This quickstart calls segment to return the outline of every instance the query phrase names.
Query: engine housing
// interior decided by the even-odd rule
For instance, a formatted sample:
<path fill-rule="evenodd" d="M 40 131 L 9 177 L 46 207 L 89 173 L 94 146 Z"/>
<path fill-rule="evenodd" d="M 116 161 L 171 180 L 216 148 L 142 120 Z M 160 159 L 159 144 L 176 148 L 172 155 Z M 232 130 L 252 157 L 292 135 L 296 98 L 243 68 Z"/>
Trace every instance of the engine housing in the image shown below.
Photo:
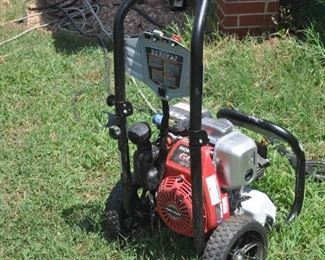
<path fill-rule="evenodd" d="M 166 164 L 166 169 L 164 177 L 159 186 L 156 198 L 156 211 L 167 226 L 176 232 L 188 236 L 193 236 L 193 232 L 192 221 L 193 217 L 192 212 L 192 197 L 191 178 L 190 159 L 188 138 L 184 137 L 173 144 L 167 157 Z M 228 192 L 221 192 L 221 187 L 216 168 L 213 162 L 212 156 L 213 152 L 213 146 L 204 146 L 201 149 L 202 169 L 203 203 L 204 232 L 207 233 L 215 229 L 219 223 L 230 217 L 230 210 Z"/>
<path fill-rule="evenodd" d="M 162 183 L 159 187 L 157 198 L 157 209 L 159 214 L 168 226 L 177 233 L 189 236 L 192 236 L 193 232 L 192 221 L 192 203 L 191 184 L 185 179 L 183 175 L 178 176 L 169 176 L 163 179 Z M 204 206 L 203 213 L 204 222 L 206 222 L 206 211 Z"/>
<path fill-rule="evenodd" d="M 239 131 L 235 130 L 221 137 L 216 140 L 214 152 L 214 162 L 220 170 L 221 175 L 222 179 L 223 187 L 229 189 L 238 189 L 249 184 L 256 178 L 257 172 L 257 147 L 254 141 L 250 138 Z"/>

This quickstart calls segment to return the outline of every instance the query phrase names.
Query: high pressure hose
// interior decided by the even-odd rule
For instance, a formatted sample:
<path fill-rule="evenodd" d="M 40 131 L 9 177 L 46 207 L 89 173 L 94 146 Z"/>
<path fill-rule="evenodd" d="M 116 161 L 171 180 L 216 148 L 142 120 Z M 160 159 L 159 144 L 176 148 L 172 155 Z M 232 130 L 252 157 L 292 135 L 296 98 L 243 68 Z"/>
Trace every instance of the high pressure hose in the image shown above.
<path fill-rule="evenodd" d="M 314 180 L 322 182 L 325 181 L 325 161 L 317 160 L 306 160 L 305 167 L 306 177 L 312 178 Z M 279 141 L 272 138 L 267 138 L 268 141 L 274 146 L 278 153 L 287 158 L 291 166 L 295 169 L 297 168 L 297 160 L 296 155 L 287 150 L 287 148 L 281 143 Z"/>

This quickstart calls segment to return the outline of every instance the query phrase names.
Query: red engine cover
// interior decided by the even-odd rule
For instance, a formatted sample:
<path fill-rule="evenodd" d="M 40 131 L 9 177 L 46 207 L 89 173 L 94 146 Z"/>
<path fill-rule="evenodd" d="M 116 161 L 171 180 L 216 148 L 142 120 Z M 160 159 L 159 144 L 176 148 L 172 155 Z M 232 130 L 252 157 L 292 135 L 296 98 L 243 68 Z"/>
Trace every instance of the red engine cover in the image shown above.
<path fill-rule="evenodd" d="M 193 218 L 192 209 L 192 196 L 191 181 L 190 160 L 188 140 L 186 137 L 174 143 L 168 155 L 166 162 L 166 169 L 164 177 L 159 187 L 157 195 L 157 203 L 156 210 L 167 226 L 178 233 L 189 236 L 193 236 L 193 227 L 192 222 Z M 222 193 L 219 186 L 219 181 L 216 170 L 211 157 L 212 146 L 204 146 L 201 148 L 202 168 L 203 203 L 204 232 L 207 233 L 215 229 L 220 222 L 230 217 L 228 195 L 227 193 Z"/>
<path fill-rule="evenodd" d="M 166 224 L 173 230 L 178 233 L 189 236 L 192 236 L 193 231 L 192 224 L 192 203 L 191 184 L 185 179 L 183 175 L 178 176 L 169 176 L 163 179 L 159 187 L 157 198 L 157 210 L 159 214 Z M 206 214 L 204 209 L 204 220 Z"/>

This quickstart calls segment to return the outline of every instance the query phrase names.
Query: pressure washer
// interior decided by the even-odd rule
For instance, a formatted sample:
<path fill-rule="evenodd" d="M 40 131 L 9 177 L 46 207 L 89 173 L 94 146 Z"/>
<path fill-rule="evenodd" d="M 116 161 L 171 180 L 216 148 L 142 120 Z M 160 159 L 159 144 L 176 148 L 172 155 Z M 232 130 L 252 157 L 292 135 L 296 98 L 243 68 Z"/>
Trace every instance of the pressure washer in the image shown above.
<path fill-rule="evenodd" d="M 190 50 L 182 45 L 177 37 L 168 37 L 159 31 L 146 32 L 135 38 L 125 38 L 123 22 L 127 14 L 136 3 L 136 0 L 125 0 L 121 4 L 115 18 L 113 34 L 115 93 L 107 98 L 107 104 L 115 108 L 114 119 L 109 128 L 110 136 L 118 141 L 121 169 L 121 178 L 112 190 L 106 203 L 105 216 L 105 233 L 107 237 L 127 236 L 135 226 L 144 222 L 152 216 L 156 216 L 169 228 L 176 233 L 193 238 L 197 251 L 203 254 L 203 259 L 266 259 L 268 245 L 267 232 L 274 225 L 276 218 L 276 207 L 266 193 L 252 188 L 252 183 L 262 179 L 266 169 L 271 163 L 267 156 L 267 140 L 279 140 L 286 143 L 293 151 L 295 163 L 295 180 L 294 199 L 287 217 L 288 222 L 293 221 L 299 214 L 302 208 L 304 198 L 306 166 L 305 154 L 300 143 L 294 135 L 284 128 L 271 122 L 241 113 L 231 109 L 221 109 L 215 118 L 208 109 L 202 108 L 203 74 L 203 54 L 204 26 L 207 14 L 209 0 L 197 0 Z M 161 100 L 162 110 L 153 116 L 152 121 L 159 131 L 158 140 L 151 140 L 152 131 L 148 122 L 138 122 L 127 126 L 127 119 L 133 112 L 133 106 L 126 98 L 125 75 L 126 73 L 145 83 L 157 96 Z M 256 141 L 242 132 L 242 127 L 265 136 L 265 141 Z M 137 147 L 133 155 L 133 169 L 131 169 L 129 140 Z M 189 96 L 189 103 L 181 102 L 170 106 L 170 100 Z"/>

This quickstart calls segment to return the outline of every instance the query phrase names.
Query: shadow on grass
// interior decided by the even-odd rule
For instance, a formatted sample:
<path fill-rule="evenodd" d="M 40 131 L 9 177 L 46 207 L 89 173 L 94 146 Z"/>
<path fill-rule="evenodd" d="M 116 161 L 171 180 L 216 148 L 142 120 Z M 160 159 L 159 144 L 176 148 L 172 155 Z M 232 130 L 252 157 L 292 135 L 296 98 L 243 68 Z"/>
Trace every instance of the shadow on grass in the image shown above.
<path fill-rule="evenodd" d="M 319 38 L 322 44 L 325 45 L 325 0 L 304 0 L 300 1 L 296 1 L 296 5 L 294 10 L 295 14 L 294 15 L 293 26 L 299 29 L 304 29 L 312 27 L 315 32 L 319 34 Z M 302 39 L 306 37 L 306 35 L 302 35 Z"/>
<path fill-rule="evenodd" d="M 166 226 L 161 225 L 162 227 L 160 228 L 156 226 L 152 230 L 150 227 L 142 228 L 137 229 L 127 241 L 127 246 L 132 248 L 136 250 L 138 260 L 139 259 L 198 259 L 198 257 L 194 245 L 193 241 L 191 238 L 176 234 L 176 233 L 170 230 Z"/>
<path fill-rule="evenodd" d="M 118 243 L 116 243 L 121 251 L 127 251 L 131 250 L 137 254 L 137 258 L 142 259 L 179 259 L 181 255 L 183 259 L 196 259 L 197 257 L 194 247 L 193 240 L 190 238 L 179 235 L 171 231 L 161 223 L 161 227 L 157 224 L 153 228 L 149 225 L 137 228 L 128 238 L 123 239 L 119 239 Z M 103 226 L 104 218 L 102 206 L 99 204 L 89 203 L 87 204 L 79 204 L 66 209 L 62 211 L 62 217 L 68 225 L 69 225 L 73 228 L 79 228 L 88 233 L 95 233 L 104 238 Z M 114 241 L 108 241 L 109 243 Z"/>
<path fill-rule="evenodd" d="M 92 47 L 99 47 L 105 45 L 107 51 L 112 51 L 112 41 L 105 35 L 99 32 L 98 28 L 88 33 L 85 33 L 87 30 L 81 24 L 75 23 L 75 25 L 68 26 L 69 29 L 62 30 L 58 28 L 58 24 L 61 24 L 62 19 L 66 18 L 64 24 L 68 24 L 71 19 L 71 13 L 69 19 L 67 17 L 68 13 L 64 14 L 62 8 L 58 8 L 57 6 L 62 7 L 67 7 L 73 10 L 77 13 L 79 5 L 83 2 L 80 0 L 60 0 L 62 1 L 50 0 L 46 1 L 42 0 L 35 0 L 35 6 L 31 7 L 30 11 L 34 13 L 42 12 L 40 19 L 40 21 L 54 25 L 46 28 L 52 32 L 52 36 L 54 40 L 54 45 L 57 52 L 68 54 L 73 54 L 85 48 Z M 85 14 L 80 14 L 73 19 L 75 22 L 82 17 L 86 20 L 89 15 L 90 17 L 89 13 Z M 79 27 L 79 30 L 84 32 L 84 34 L 79 33 L 75 26 Z M 103 40 L 99 40 L 98 35 L 100 35 Z M 92 24 L 90 25 L 87 24 L 87 26 L 93 26 Z"/>
<path fill-rule="evenodd" d="M 101 205 L 97 204 L 80 204 L 71 207 L 62 211 L 62 216 L 66 223 L 73 227 L 78 227 L 87 232 L 98 233 L 100 233 L 102 229 L 102 225 L 103 219 L 101 216 L 102 212 L 102 208 Z"/>
<path fill-rule="evenodd" d="M 55 48 L 57 52 L 63 53 L 68 55 L 76 53 L 86 48 L 93 47 L 103 47 L 103 46 L 99 39 L 95 37 L 94 38 L 90 38 L 84 37 L 81 35 L 70 33 L 57 31 L 52 34 L 54 41 L 53 43 Z M 108 52 L 112 51 L 112 40 L 107 38 L 103 40 L 106 48 Z"/>

